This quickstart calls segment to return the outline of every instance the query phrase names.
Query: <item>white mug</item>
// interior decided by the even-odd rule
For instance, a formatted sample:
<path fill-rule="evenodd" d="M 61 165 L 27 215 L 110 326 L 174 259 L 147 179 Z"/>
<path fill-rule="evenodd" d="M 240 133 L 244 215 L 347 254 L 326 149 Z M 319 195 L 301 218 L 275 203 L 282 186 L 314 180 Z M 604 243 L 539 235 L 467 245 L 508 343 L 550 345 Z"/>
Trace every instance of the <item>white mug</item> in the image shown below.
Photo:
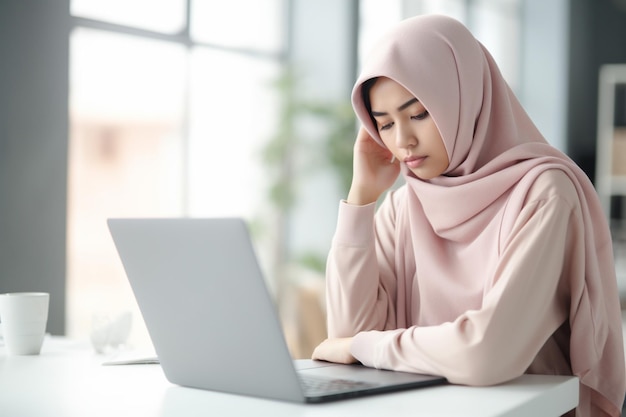
<path fill-rule="evenodd" d="M 2 332 L 8 355 L 39 355 L 45 334 L 48 316 L 49 300 L 49 293 L 37 292 L 17 292 L 11 293 L 0 294 L 0 321 L 2 325 Z"/>

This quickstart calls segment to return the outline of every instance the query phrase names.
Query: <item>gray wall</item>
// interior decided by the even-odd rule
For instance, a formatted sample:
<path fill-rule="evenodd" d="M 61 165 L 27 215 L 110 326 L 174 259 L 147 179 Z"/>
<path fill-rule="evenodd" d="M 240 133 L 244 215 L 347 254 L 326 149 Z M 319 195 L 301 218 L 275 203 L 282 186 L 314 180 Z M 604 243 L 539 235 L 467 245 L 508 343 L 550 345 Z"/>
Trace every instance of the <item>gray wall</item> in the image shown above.
<path fill-rule="evenodd" d="M 54 334 L 63 334 L 65 327 L 66 211 L 68 88 L 68 28 L 69 0 L 2 0 L 0 4 L 0 292 L 25 291 L 45 291 L 51 294 L 48 331 Z"/>

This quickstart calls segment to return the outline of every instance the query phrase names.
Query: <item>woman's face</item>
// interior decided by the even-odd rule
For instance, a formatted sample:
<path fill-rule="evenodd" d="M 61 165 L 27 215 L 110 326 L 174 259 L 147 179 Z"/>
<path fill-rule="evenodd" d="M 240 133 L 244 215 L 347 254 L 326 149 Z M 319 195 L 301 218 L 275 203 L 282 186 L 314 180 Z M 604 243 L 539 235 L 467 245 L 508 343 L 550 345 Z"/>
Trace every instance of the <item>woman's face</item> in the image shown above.
<path fill-rule="evenodd" d="M 445 172 L 449 164 L 449 158 L 439 131 L 434 121 L 423 105 L 412 94 L 399 84 L 389 78 L 380 77 L 371 88 L 370 93 L 371 114 L 376 122 L 376 126 L 383 142 L 396 158 L 403 163 L 420 179 L 427 180 L 440 176 Z"/>

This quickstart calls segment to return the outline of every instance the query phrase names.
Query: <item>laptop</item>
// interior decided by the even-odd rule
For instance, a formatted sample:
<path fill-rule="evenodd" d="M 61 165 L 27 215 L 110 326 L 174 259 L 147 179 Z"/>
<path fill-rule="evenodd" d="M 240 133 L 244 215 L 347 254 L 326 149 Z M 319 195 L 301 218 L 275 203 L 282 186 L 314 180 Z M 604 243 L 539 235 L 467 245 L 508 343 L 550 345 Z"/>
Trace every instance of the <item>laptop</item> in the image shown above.
<path fill-rule="evenodd" d="M 312 360 L 293 360 L 288 349 L 274 303 L 258 262 L 246 222 L 241 218 L 174 218 L 170 219 L 108 219 L 108 226 L 166 378 L 172 383 L 183 386 L 242 395 L 295 402 L 315 403 L 446 383 L 444 377 L 372 369 L 361 365 L 344 365 Z"/>

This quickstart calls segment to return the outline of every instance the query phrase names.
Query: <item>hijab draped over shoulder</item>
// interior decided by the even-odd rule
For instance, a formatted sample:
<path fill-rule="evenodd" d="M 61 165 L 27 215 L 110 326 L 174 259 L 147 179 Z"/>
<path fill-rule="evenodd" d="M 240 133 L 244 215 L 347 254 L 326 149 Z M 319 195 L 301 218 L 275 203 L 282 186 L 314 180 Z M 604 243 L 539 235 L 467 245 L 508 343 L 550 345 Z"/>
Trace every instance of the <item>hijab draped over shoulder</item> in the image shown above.
<path fill-rule="evenodd" d="M 584 260 L 582 273 L 562 277 L 573 281 L 569 309 L 570 341 L 570 359 L 573 374 L 598 398 L 594 401 L 614 410 L 621 409 L 624 392 L 624 356 L 621 334 L 621 319 L 617 290 L 610 231 L 593 186 L 584 172 L 564 154 L 548 144 L 526 113 L 503 78 L 490 54 L 461 23 L 444 16 L 428 15 L 411 18 L 402 22 L 377 43 L 366 60 L 352 93 L 353 106 L 360 121 L 374 139 L 384 146 L 365 105 L 361 89 L 364 82 L 371 78 L 384 76 L 396 81 L 415 96 L 429 112 L 441 134 L 451 164 L 443 175 L 428 181 L 418 179 L 403 165 L 402 172 L 407 184 L 407 215 L 398 220 L 397 227 L 404 227 L 416 246 L 420 237 L 418 226 L 411 220 L 417 216 L 428 221 L 438 239 L 460 242 L 470 242 L 493 217 L 496 208 L 505 199 L 508 212 L 520 213 L 526 192 L 541 173 L 549 169 L 561 169 L 576 187 L 584 219 Z M 510 232 L 515 216 L 504 218 L 495 241 Z M 419 262 L 428 263 L 428 256 L 424 256 Z"/>

